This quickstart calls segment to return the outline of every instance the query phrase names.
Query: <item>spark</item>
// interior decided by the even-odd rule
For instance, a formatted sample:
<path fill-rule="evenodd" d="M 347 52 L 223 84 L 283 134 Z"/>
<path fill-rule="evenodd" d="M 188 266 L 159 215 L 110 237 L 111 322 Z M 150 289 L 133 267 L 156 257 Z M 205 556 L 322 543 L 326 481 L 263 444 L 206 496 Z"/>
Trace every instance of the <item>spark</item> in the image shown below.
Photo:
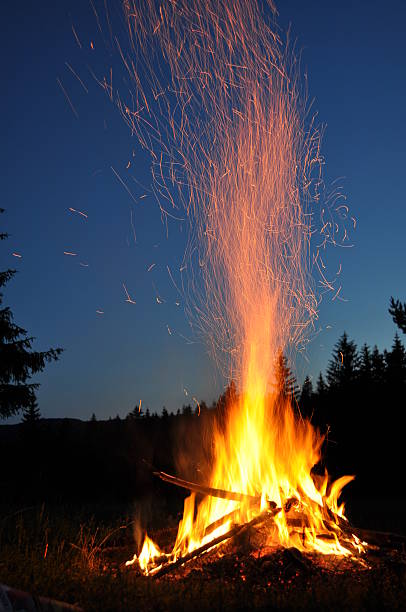
<path fill-rule="evenodd" d="M 79 82 L 86 93 L 88 93 L 88 89 L 87 88 L 84 84 L 83 82 L 74 70 L 71 65 L 67 62 L 65 62 L 65 64 L 73 74 Z"/>
<path fill-rule="evenodd" d="M 130 210 L 130 221 L 131 227 L 133 232 L 134 244 L 136 244 L 136 235 L 134 223 L 133 218 L 133 211 L 131 207 Z"/>
<path fill-rule="evenodd" d="M 332 299 L 332 301 L 333 301 L 338 298 L 340 300 L 341 298 L 341 301 L 347 301 L 345 300 L 344 299 L 339 297 L 339 295 L 342 289 L 342 286 L 340 286 L 334 295 Z"/>
<path fill-rule="evenodd" d="M 126 296 L 126 302 L 128 302 L 132 304 L 136 304 L 136 301 L 131 298 L 129 294 L 125 284 L 123 283 L 122 283 Z"/>
<path fill-rule="evenodd" d="M 79 116 L 68 95 L 59 78 L 57 78 L 57 82 L 59 85 L 72 111 L 76 117 L 78 120 L 79 118 Z"/>
<path fill-rule="evenodd" d="M 140 398 L 139 403 L 138 412 L 140 415 L 142 406 L 142 401 Z"/>
<path fill-rule="evenodd" d="M 193 341 L 189 338 L 188 338 L 179 332 L 178 333 L 178 334 L 181 338 L 185 340 L 188 345 L 191 345 L 196 343 Z"/>
<path fill-rule="evenodd" d="M 195 402 L 197 406 L 198 410 L 198 416 L 200 416 L 201 410 L 200 405 L 197 399 L 193 396 L 192 398 Z"/>
<path fill-rule="evenodd" d="M 170 269 L 169 265 L 166 266 L 168 273 L 168 274 L 171 280 L 173 285 L 179 294 L 181 294 L 181 292 L 176 283 L 175 282 Z"/>
<path fill-rule="evenodd" d="M 165 300 L 160 296 L 154 283 L 152 283 L 152 285 L 156 295 L 156 302 L 159 304 L 161 304 L 165 302 Z"/>
<path fill-rule="evenodd" d="M 68 210 L 74 213 L 78 214 L 87 219 L 88 217 L 88 215 L 87 214 L 83 212 L 78 210 L 71 207 L 69 207 Z"/>
<path fill-rule="evenodd" d="M 152 263 L 147 269 L 147 272 L 150 272 L 156 265 L 156 263 Z"/>
<path fill-rule="evenodd" d="M 89 264 L 88 263 L 80 262 L 80 266 L 85 267 L 89 267 Z"/>
<path fill-rule="evenodd" d="M 169 335 L 172 335 L 172 332 L 168 324 L 167 323 L 166 327 Z"/>
<path fill-rule="evenodd" d="M 73 25 L 70 27 L 72 27 L 72 31 L 76 40 L 77 43 L 80 48 L 82 48 L 82 45 L 77 34 L 75 29 Z"/>
<path fill-rule="evenodd" d="M 135 198 L 128 187 L 120 176 L 115 169 L 111 166 L 111 169 L 119 181 L 123 186 L 134 202 L 135 203 L 137 204 L 137 202 Z"/>
<path fill-rule="evenodd" d="M 66 251 L 64 251 L 63 254 L 67 256 L 77 256 L 77 253 Z"/>
<path fill-rule="evenodd" d="M 22 255 L 18 253 L 14 252 L 13 251 L 12 256 L 13 256 L 17 258 L 22 258 Z"/>
<path fill-rule="evenodd" d="M 104 311 L 100 310 L 96 310 L 96 313 L 99 315 L 103 315 L 104 313 Z"/>

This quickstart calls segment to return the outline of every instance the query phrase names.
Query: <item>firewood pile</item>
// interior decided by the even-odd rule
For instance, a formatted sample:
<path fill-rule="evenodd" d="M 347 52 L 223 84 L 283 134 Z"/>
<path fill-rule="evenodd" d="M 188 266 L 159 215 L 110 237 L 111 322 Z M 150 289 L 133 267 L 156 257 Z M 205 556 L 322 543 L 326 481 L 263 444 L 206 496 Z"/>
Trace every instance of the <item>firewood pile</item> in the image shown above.
<path fill-rule="evenodd" d="M 359 573 L 383 567 L 398 568 L 406 574 L 406 536 L 356 528 L 346 521 L 336 516 L 343 539 L 355 535 L 360 541 L 369 543 L 366 550 L 363 554 L 339 557 L 317 553 L 304 553 L 295 548 L 286 548 L 276 545 L 269 545 L 269 533 L 276 528 L 274 518 L 282 510 L 271 500 L 265 509 L 249 522 L 244 524 L 235 524 L 224 534 L 174 561 L 163 558 L 161 567 L 152 575 L 155 580 L 166 576 L 168 580 L 184 578 L 204 572 L 205 576 L 222 578 L 227 577 L 231 580 L 246 580 L 249 575 L 251 580 L 267 583 L 272 576 L 282 574 L 281 580 L 293 581 L 300 576 L 310 577 L 316 572 L 340 572 L 351 571 Z M 181 479 L 162 472 L 153 472 L 157 477 L 164 481 L 202 495 L 209 495 L 259 506 L 260 498 L 213 488 Z M 290 529 L 300 532 L 306 525 L 306 518 L 297 511 L 297 500 L 292 498 L 286 501 L 283 509 Z M 223 523 L 233 518 L 231 513 L 206 528 L 206 534 L 210 533 Z M 164 538 L 169 541 L 171 535 L 175 536 L 175 529 L 171 530 L 166 529 Z M 320 536 L 329 538 L 328 534 Z"/>

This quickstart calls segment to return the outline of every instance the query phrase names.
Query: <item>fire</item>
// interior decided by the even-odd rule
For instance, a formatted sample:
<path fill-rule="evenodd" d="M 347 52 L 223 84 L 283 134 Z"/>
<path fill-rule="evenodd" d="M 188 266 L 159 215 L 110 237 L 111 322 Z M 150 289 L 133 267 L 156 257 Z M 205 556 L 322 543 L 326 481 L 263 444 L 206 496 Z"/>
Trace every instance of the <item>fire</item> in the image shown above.
<path fill-rule="evenodd" d="M 139 557 L 134 557 L 145 574 L 154 574 L 164 562 L 172 562 L 217 540 L 235 525 L 242 525 L 258 517 L 270 518 L 268 543 L 337 555 L 352 555 L 365 546 L 345 529 L 344 507 L 337 504 L 342 489 L 353 477 L 346 476 L 331 484 L 328 477 L 316 478 L 311 471 L 319 461 L 323 437 L 299 414 L 291 398 L 281 392 L 274 365 L 280 351 L 303 347 L 317 317 L 318 304 L 310 274 L 311 240 L 322 193 L 320 132 L 308 116 L 308 109 L 298 75 L 298 61 L 288 44 L 283 44 L 270 14 L 275 7 L 245 0 L 178 0 L 160 5 L 152 0 L 126 0 L 125 7 L 135 60 L 119 52 L 135 86 L 129 104 L 117 100 L 125 120 L 151 155 L 154 181 L 163 218 L 181 219 L 177 210 L 182 203 L 192 230 L 187 256 L 188 279 L 184 284 L 189 301 L 189 312 L 208 340 L 220 366 L 237 380 L 242 391 L 228 412 L 226 427 L 213 431 L 214 467 L 208 478 L 212 488 L 242 494 L 240 501 L 207 495 L 197 507 L 194 494 L 187 498 L 173 551 L 165 555 L 147 536 Z M 323 242 L 334 242 L 335 223 L 325 220 L 325 210 L 321 210 Z M 165 67 L 159 66 L 159 52 Z"/>

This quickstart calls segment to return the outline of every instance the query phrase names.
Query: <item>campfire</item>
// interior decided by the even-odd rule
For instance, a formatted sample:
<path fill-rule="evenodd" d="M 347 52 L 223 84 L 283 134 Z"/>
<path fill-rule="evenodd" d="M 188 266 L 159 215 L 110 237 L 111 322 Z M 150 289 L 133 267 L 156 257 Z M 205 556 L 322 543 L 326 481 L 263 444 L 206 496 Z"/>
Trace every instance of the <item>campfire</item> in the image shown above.
<path fill-rule="evenodd" d="M 215 473 L 210 485 L 192 482 L 161 472 L 154 472 L 155 476 L 166 482 L 190 491 L 191 495 L 185 500 L 183 517 L 179 525 L 176 541 L 170 553 L 165 553 L 146 535 L 140 554 L 133 557 L 126 565 L 137 564 L 145 575 L 159 576 L 197 557 L 231 539 L 248 532 L 258 550 L 267 550 L 280 546 L 296 549 L 300 551 L 359 558 L 368 546 L 359 531 L 351 527 L 344 514 L 344 504 L 337 505 L 342 488 L 354 477 L 345 476 L 330 484 L 328 475 L 321 477 L 299 469 L 303 458 L 303 448 L 295 466 L 294 462 L 279 466 L 279 473 L 271 463 L 266 488 L 259 489 L 251 485 L 256 480 L 240 480 L 238 487 L 234 478 L 224 480 L 221 473 Z M 311 451 L 316 452 L 314 434 L 309 422 L 296 423 L 291 405 L 287 399 L 283 409 L 282 426 L 278 432 L 278 438 L 285 435 L 285 440 L 290 446 L 286 451 L 286 457 L 294 458 L 293 447 L 298 428 L 302 430 L 302 442 L 307 439 Z M 248 476 L 250 468 L 255 470 L 255 478 L 262 476 L 256 453 L 258 445 L 253 447 L 252 457 L 254 461 L 250 466 L 250 455 L 239 465 L 235 466 L 236 471 L 240 470 L 240 476 Z M 219 448 L 224 450 L 229 442 L 223 438 Z M 245 416 L 239 413 L 229 418 L 239 420 Z M 225 466 L 220 453 L 217 466 Z M 244 404 L 235 410 L 244 410 Z M 197 496 L 202 500 L 196 505 Z M 232 475 L 232 463 L 228 474 Z"/>
<path fill-rule="evenodd" d="M 172 551 L 165 552 L 147 535 L 140 553 L 127 563 L 137 564 L 145 575 L 159 575 L 247 531 L 261 535 L 260 547 L 278 546 L 342 557 L 361 555 L 367 546 L 348 523 L 339 500 L 342 489 L 354 477 L 346 475 L 331 483 L 328 474 L 316 475 L 313 468 L 320 462 L 324 437 L 298 411 L 293 397 L 283 392 L 274 372 L 275 359 L 285 350 L 303 350 L 317 319 L 319 301 L 311 272 L 318 271 L 320 290 L 338 292 L 334 279 L 329 278 L 321 254 L 328 243 L 337 243 L 346 233 L 329 202 L 335 203 L 335 193 L 325 198 L 321 169 L 324 163 L 320 150 L 320 130 L 309 116 L 306 95 L 298 74 L 298 60 L 274 23 L 275 6 L 243 0 L 181 0 L 162 4 L 127 0 L 125 6 L 132 47 L 129 56 L 121 55 L 135 89 L 128 103 L 118 100 L 125 121 L 151 155 L 155 191 L 163 219 L 189 223 L 190 242 L 181 271 L 183 292 L 193 325 L 203 333 L 225 375 L 236 377 L 241 393 L 230 408 L 225 427 L 214 427 L 209 442 L 214 466 L 205 483 L 191 482 L 157 471 L 158 478 L 190 491 Z"/>

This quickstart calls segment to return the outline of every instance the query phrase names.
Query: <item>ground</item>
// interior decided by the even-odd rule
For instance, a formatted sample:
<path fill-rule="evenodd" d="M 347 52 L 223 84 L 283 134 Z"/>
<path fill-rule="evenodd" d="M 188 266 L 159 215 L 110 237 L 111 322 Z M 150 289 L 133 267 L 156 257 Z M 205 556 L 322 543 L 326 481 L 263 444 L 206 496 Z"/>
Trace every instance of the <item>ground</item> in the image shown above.
<path fill-rule="evenodd" d="M 27 508 L 2 509 L 0 535 L 0 582 L 36 594 L 76 604 L 85 610 L 109 611 L 134 610 L 140 611 L 189 610 L 316 609 L 358 610 L 363 609 L 406 610 L 406 548 L 401 539 L 390 541 L 387 547 L 372 550 L 360 560 L 329 558 L 317 555 L 303 555 L 294 549 L 270 549 L 259 552 L 246 547 L 227 544 L 219 551 L 212 552 L 158 579 L 142 577 L 134 567 L 125 567 L 125 561 L 133 556 L 134 548 L 134 524 L 130 509 L 100 507 L 50 507 L 40 505 Z M 173 538 L 174 525 L 155 531 L 155 536 L 163 546 Z"/>

